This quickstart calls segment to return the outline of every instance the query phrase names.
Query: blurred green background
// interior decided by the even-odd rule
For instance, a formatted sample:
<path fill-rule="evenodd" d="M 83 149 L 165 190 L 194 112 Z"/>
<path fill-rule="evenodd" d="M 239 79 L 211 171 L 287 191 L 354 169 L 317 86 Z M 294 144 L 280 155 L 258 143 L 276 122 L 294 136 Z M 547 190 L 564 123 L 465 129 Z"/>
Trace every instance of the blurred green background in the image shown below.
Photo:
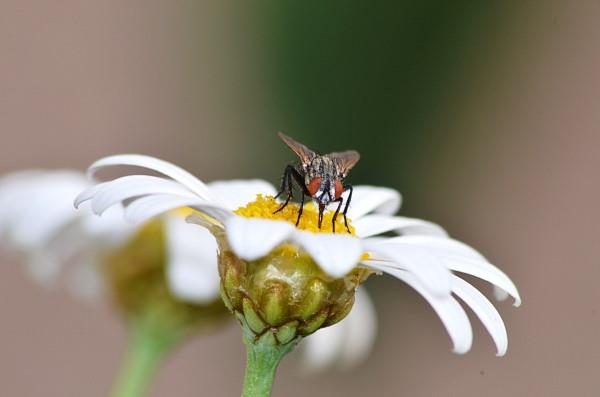
<path fill-rule="evenodd" d="M 260 31 L 265 40 L 264 79 L 272 93 L 270 108 L 284 120 L 284 128 L 310 146 L 328 151 L 338 148 L 359 148 L 365 160 L 353 173 L 353 179 L 366 183 L 391 185 L 403 188 L 418 183 L 418 170 L 424 162 L 429 147 L 450 142 L 457 135 L 438 127 L 439 116 L 473 72 L 472 57 L 481 62 L 491 57 L 495 35 L 502 26 L 505 4 L 492 2 L 398 1 L 379 1 L 367 3 L 334 1 L 318 5 L 301 2 L 268 2 L 256 11 Z"/>

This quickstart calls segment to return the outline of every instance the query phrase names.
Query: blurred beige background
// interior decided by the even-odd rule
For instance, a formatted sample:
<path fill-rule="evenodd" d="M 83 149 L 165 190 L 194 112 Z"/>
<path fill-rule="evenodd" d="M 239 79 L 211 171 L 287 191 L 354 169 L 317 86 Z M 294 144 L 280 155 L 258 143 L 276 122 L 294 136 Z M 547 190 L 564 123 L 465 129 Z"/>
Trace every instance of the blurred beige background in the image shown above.
<path fill-rule="evenodd" d="M 449 134 L 461 132 L 456 140 L 427 148 L 422 163 L 416 165 L 424 177 L 416 191 L 403 191 L 405 201 L 420 200 L 419 208 L 430 209 L 422 215 L 443 225 L 456 237 L 477 247 L 516 282 L 525 303 L 516 310 L 506 302 L 498 305 L 509 330 L 509 353 L 496 359 L 491 341 L 477 321 L 473 320 L 476 336 L 472 351 L 464 356 L 453 355 L 442 325 L 423 299 L 403 284 L 388 278 L 371 279 L 368 286 L 375 299 L 380 320 L 379 339 L 367 363 L 353 372 L 329 372 L 309 378 L 301 374 L 292 358 L 286 359 L 278 374 L 274 396 L 505 396 L 594 396 L 600 391 L 599 288 L 600 271 L 598 250 L 600 186 L 598 182 L 600 135 L 600 2 L 520 2 L 511 9 L 509 29 L 503 31 L 492 61 L 469 67 L 468 85 L 461 88 L 436 123 Z M 85 167 L 99 156 L 120 152 L 142 152 L 173 161 L 206 180 L 253 175 L 248 169 L 272 170 L 259 176 L 275 181 L 286 157 L 274 135 L 286 122 L 268 111 L 269 98 L 255 64 L 247 60 L 261 51 L 260 40 L 234 2 L 75 2 L 26 2 L 0 0 L 0 173 L 31 167 Z M 0 396 L 106 396 L 124 345 L 123 327 L 107 305 L 78 303 L 64 291 L 47 292 L 32 283 L 14 258 L 4 256 L 0 272 Z M 195 340 L 176 353 L 158 375 L 152 396 L 236 396 L 241 390 L 244 356 L 239 329 L 230 325 L 224 332 Z M 273 131 L 270 141 L 258 140 L 246 131 Z M 190 19 L 196 31 L 190 34 Z"/>

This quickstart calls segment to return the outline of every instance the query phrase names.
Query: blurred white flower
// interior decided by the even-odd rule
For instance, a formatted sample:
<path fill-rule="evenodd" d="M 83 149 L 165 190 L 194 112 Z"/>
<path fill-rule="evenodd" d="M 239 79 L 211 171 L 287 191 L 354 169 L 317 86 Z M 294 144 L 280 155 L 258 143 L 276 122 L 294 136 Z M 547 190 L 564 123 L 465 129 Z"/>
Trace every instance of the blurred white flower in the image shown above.
<path fill-rule="evenodd" d="M 275 189 L 265 181 L 256 181 L 254 187 L 238 182 L 207 185 L 186 171 L 172 164 L 155 158 L 138 155 L 120 155 L 100 159 L 89 168 L 90 175 L 102 168 L 117 166 L 137 166 L 163 174 L 169 178 L 141 175 L 131 175 L 96 185 L 82 192 L 76 201 L 77 206 L 90 200 L 93 211 L 101 214 L 114 205 L 126 204 L 124 218 L 137 223 L 179 207 L 190 207 L 200 212 L 201 216 L 194 217 L 194 222 L 225 234 L 232 251 L 243 260 L 252 261 L 265 256 L 282 243 L 288 243 L 308 253 L 324 272 L 335 278 L 342 277 L 358 266 L 390 274 L 414 288 L 429 302 L 442 321 L 452 340 L 455 353 L 465 353 L 470 349 L 472 342 L 472 329 L 468 318 L 457 297 L 473 310 L 490 334 L 496 346 L 498 355 L 505 354 L 508 344 L 506 329 L 498 312 L 485 296 L 456 274 L 463 273 L 483 279 L 504 290 L 515 299 L 515 307 L 520 304 L 519 293 L 511 280 L 473 248 L 450 238 L 440 226 L 426 221 L 393 215 L 400 207 L 400 194 L 393 189 L 367 186 L 356 186 L 348 215 L 357 236 L 340 233 L 315 233 L 295 227 L 295 217 L 284 219 L 286 210 L 273 215 L 274 201 L 266 199 L 253 201 L 258 190 L 267 195 L 275 195 Z M 319 231 L 306 225 L 304 219 L 299 226 L 312 231 Z"/>
<path fill-rule="evenodd" d="M 82 190 L 93 186 L 94 182 L 89 180 L 83 173 L 71 170 L 28 170 L 13 173 L 0 178 L 0 242 L 3 247 L 23 256 L 33 278 L 47 286 L 53 286 L 64 275 L 69 289 L 81 297 L 89 298 L 97 296 L 104 286 L 98 269 L 109 254 L 124 246 L 141 227 L 124 221 L 121 207 L 113 206 L 100 217 L 96 216 L 87 207 L 76 210 L 73 206 L 73 200 Z M 215 239 L 207 230 L 187 224 L 182 213 L 171 212 L 163 215 L 167 248 L 167 279 L 174 295 L 194 303 L 211 302 L 218 298 L 219 288 L 216 253 L 217 247 Z"/>

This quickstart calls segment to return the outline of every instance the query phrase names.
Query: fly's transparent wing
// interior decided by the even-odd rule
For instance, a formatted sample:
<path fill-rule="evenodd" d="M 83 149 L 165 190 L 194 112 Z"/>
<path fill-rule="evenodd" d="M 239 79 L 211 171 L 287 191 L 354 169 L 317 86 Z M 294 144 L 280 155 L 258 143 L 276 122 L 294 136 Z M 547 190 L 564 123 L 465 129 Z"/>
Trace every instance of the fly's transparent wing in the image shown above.
<path fill-rule="evenodd" d="M 360 155 L 357 151 L 353 150 L 341 152 L 336 152 L 326 155 L 331 158 L 336 165 L 340 178 L 345 178 L 350 170 L 353 168 L 360 159 Z"/>
<path fill-rule="evenodd" d="M 308 166 L 311 162 L 317 155 L 317 154 L 306 146 L 296 141 L 292 138 L 286 135 L 279 131 L 278 135 L 282 140 L 299 158 L 301 162 L 304 167 Z"/>

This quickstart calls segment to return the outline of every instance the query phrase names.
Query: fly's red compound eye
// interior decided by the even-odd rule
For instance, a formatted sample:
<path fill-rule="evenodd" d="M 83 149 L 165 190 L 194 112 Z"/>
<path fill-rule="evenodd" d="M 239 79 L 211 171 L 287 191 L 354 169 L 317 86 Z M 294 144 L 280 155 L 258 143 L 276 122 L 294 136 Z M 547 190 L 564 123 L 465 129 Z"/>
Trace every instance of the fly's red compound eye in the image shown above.
<path fill-rule="evenodd" d="M 315 195 L 319 189 L 319 186 L 320 188 L 322 178 L 320 177 L 314 177 L 309 183 L 307 187 L 308 191 L 310 192 L 311 196 L 315 196 Z"/>
<path fill-rule="evenodd" d="M 340 198 L 342 194 L 344 189 L 342 184 L 339 180 L 335 180 L 335 199 L 336 199 Z"/>

